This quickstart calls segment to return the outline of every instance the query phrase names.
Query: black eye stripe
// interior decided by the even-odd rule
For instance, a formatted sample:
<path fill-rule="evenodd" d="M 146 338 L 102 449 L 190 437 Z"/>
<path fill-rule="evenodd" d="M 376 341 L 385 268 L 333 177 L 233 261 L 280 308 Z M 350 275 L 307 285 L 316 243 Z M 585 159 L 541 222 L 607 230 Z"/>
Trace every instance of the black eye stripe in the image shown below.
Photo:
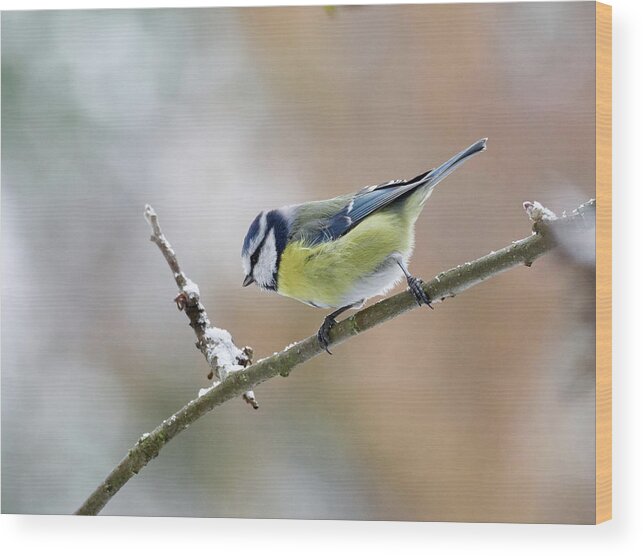
<path fill-rule="evenodd" d="M 252 255 L 250 259 L 251 267 L 251 269 L 253 269 L 257 262 L 259 257 L 260 252 L 264 245 L 268 236 L 270 229 L 268 229 L 264 235 L 264 236 L 261 241 Z"/>

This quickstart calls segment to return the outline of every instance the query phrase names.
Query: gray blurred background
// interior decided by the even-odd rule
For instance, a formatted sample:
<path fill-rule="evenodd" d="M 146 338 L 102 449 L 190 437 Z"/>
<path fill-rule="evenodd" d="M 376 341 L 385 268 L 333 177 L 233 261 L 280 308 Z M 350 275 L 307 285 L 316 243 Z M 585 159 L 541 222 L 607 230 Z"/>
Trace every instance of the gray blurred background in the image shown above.
<path fill-rule="evenodd" d="M 556 211 L 569 210 L 594 195 L 594 3 L 521 4 L 26 12 L 2 13 L 2 512 L 71 514 L 137 439 L 196 395 L 208 371 L 185 319 L 174 307 L 175 285 L 142 216 L 145 203 L 153 204 L 187 274 L 198 284 L 212 320 L 262 357 L 316 331 L 325 313 L 253 288 L 241 289 L 240 247 L 248 224 L 260 209 L 333 196 L 394 178 L 412 177 L 486 135 L 489 149 L 441 184 L 418 222 L 413 273 L 426 278 L 531 233 L 520 203 L 534 198 Z M 255 390 L 262 408 L 254 412 L 240 400 L 228 402 L 181 434 L 104 508 L 107 514 L 421 520 L 591 522 L 594 516 L 594 272 L 590 257 L 545 256 L 530 268 L 517 268 L 430 310 L 420 309 L 367 333 L 298 369 L 288 379 L 274 379 Z"/>

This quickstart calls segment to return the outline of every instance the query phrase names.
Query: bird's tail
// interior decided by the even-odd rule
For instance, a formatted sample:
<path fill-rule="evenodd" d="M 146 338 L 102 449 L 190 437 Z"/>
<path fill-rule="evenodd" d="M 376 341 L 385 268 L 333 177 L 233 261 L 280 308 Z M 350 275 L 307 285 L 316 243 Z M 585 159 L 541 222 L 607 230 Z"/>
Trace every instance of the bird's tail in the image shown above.
<path fill-rule="evenodd" d="M 445 162 L 436 168 L 430 170 L 408 181 L 406 187 L 410 189 L 409 196 L 413 197 L 414 201 L 409 206 L 415 205 L 416 209 L 413 211 L 412 218 L 417 219 L 423 207 L 431 195 L 436 185 L 449 175 L 468 159 L 485 150 L 487 138 L 483 138 L 473 144 L 455 155 Z"/>
<path fill-rule="evenodd" d="M 414 178 L 407 183 L 414 183 L 417 187 L 421 186 L 428 185 L 428 190 L 432 190 L 437 184 L 449 175 L 463 163 L 470 158 L 483 151 L 486 150 L 486 146 L 487 138 L 482 138 L 467 148 L 458 153 L 439 166 Z"/>

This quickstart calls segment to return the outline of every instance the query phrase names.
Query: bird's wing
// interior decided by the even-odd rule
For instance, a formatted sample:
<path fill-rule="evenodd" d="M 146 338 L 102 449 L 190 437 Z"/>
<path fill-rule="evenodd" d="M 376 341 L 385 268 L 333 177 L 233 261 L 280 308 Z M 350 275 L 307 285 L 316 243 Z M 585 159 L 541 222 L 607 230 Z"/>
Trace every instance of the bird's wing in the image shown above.
<path fill-rule="evenodd" d="M 410 180 L 396 180 L 362 189 L 355 195 L 346 199 L 341 207 L 335 212 L 317 220 L 312 226 L 307 226 L 306 241 L 312 245 L 335 240 L 347 233 L 367 217 L 377 211 L 389 205 L 403 195 L 426 183 L 426 178 L 432 173 L 432 169 Z"/>
<path fill-rule="evenodd" d="M 352 220 L 353 226 L 374 212 L 389 205 L 398 198 L 416 188 L 427 183 L 427 178 L 433 170 L 429 170 L 410 180 L 395 180 L 378 185 L 366 188 L 361 191 L 353 198 L 351 203 L 345 208 L 346 214 Z"/>
<path fill-rule="evenodd" d="M 323 202 L 318 205 L 326 211 L 323 216 L 315 216 L 311 218 L 303 218 L 304 225 L 300 228 L 299 236 L 309 243 L 314 244 L 332 241 L 347 233 L 371 214 L 389 205 L 404 195 L 422 186 L 428 186 L 433 187 L 452 172 L 467 159 L 485 150 L 487 138 L 483 138 L 455 155 L 438 167 L 423 173 L 408 181 L 397 180 L 370 187 L 363 189 L 353 196 L 333 199 L 329 202 Z"/>

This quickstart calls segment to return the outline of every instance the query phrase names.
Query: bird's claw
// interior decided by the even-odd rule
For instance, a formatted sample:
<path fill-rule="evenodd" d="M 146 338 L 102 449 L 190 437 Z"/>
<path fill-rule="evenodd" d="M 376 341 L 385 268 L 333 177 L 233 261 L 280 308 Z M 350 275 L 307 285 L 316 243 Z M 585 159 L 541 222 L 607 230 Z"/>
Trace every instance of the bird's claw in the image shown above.
<path fill-rule="evenodd" d="M 408 277 L 408 286 L 416 301 L 419 306 L 426 304 L 429 308 L 433 309 L 430 298 L 424 290 L 422 286 L 424 283 L 422 280 L 414 277 Z"/>
<path fill-rule="evenodd" d="M 332 328 L 337 322 L 333 317 L 327 316 L 319 329 L 317 333 L 317 338 L 321 347 L 329 354 L 332 355 L 331 351 L 329 349 L 330 338 L 329 333 Z"/>

